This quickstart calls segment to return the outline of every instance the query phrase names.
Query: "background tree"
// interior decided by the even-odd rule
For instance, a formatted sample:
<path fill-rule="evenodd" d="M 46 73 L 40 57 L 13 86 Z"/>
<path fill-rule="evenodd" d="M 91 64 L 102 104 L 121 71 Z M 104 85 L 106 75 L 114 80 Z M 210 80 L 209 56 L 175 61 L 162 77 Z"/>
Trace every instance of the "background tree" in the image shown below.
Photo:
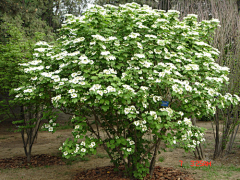
<path fill-rule="evenodd" d="M 13 97 L 8 95 L 11 88 L 19 87 L 19 85 L 29 80 L 25 74 L 21 72 L 21 68 L 19 68 L 18 63 L 25 63 L 32 60 L 34 51 L 33 51 L 35 43 L 40 40 L 51 41 L 55 39 L 55 36 L 52 32 L 52 28 L 47 25 L 46 22 L 40 19 L 36 18 L 36 12 L 32 12 L 28 17 L 21 9 L 21 6 L 18 10 L 16 3 L 9 4 L 5 2 L 7 5 L 4 14 L 1 14 L 1 22 L 0 31 L 2 35 L 0 43 L 0 85 L 1 83 L 0 92 L 1 96 L 5 98 L 1 102 L 1 111 L 0 113 L 5 115 L 1 121 L 8 118 L 13 118 L 14 122 L 20 125 L 19 131 L 21 131 L 24 148 L 28 161 L 30 161 L 31 151 L 32 145 L 37 134 L 39 126 L 39 119 L 36 124 L 31 118 L 41 117 L 41 113 L 38 111 L 31 112 L 31 113 L 28 117 L 26 113 L 28 109 L 34 105 L 30 104 L 29 103 L 27 107 L 23 104 L 20 106 L 22 111 L 19 115 L 13 112 L 14 107 L 21 105 L 20 104 L 16 104 L 11 101 Z M 23 129 L 21 125 L 28 125 Z M 37 105 L 36 108 L 40 108 Z M 3 5 L 3 2 L 0 3 Z M 27 149 L 28 144 L 29 148 Z"/>

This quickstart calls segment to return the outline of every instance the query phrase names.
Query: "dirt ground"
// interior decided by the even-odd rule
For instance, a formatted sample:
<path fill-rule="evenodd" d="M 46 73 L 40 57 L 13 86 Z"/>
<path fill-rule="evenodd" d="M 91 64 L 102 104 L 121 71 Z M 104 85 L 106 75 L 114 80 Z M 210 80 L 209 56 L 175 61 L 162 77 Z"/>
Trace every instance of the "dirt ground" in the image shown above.
<path fill-rule="evenodd" d="M 240 179 L 240 133 L 238 133 L 235 142 L 234 147 L 231 154 L 221 160 L 213 161 L 214 140 L 211 122 L 198 122 L 197 125 L 208 129 L 205 135 L 206 142 L 204 144 L 205 152 L 207 161 L 211 161 L 211 167 L 191 167 L 191 161 L 196 161 L 193 153 L 187 153 L 183 150 L 178 148 L 174 149 L 167 149 L 167 152 L 163 152 L 158 156 L 156 166 L 167 167 L 172 167 L 181 170 L 187 171 L 192 173 L 196 180 L 215 179 L 221 180 L 226 179 L 235 180 Z M 56 165 L 45 167 L 41 167 L 26 169 L 0 169 L 0 180 L 11 180 L 9 179 L 17 180 L 21 179 L 28 180 L 70 180 L 77 173 L 83 170 L 99 167 L 108 166 L 112 165 L 109 158 L 104 155 L 106 153 L 102 147 L 97 148 L 97 155 L 87 156 L 88 160 L 78 160 L 66 165 Z M 25 156 L 20 133 L 11 132 L 15 127 L 8 122 L 4 122 L 0 124 L 0 159 L 14 157 Z M 58 149 L 67 138 L 72 138 L 71 129 L 57 130 L 54 134 L 47 132 L 39 132 L 37 142 L 33 146 L 32 151 L 32 155 L 42 154 L 46 154 L 60 156 L 59 150 Z"/>

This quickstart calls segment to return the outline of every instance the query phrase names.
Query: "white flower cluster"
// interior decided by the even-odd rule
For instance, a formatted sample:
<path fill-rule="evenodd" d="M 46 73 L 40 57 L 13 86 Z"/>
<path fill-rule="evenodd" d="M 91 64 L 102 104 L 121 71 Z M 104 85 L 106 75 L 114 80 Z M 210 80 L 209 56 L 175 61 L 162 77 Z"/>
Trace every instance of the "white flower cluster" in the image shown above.
<path fill-rule="evenodd" d="M 117 37 L 113 36 L 111 36 L 107 38 L 106 41 L 118 40 L 117 39 Z"/>
<path fill-rule="evenodd" d="M 55 125 L 57 124 L 52 122 L 54 121 L 50 120 L 49 122 L 50 124 L 46 124 L 41 127 L 41 129 L 45 128 L 48 129 L 49 132 L 52 132 L 53 130 L 53 126 L 57 126 Z M 51 124 L 53 125 L 51 127 L 50 123 Z"/>
<path fill-rule="evenodd" d="M 138 28 L 143 29 L 143 28 L 148 29 L 148 27 L 143 25 L 141 22 L 137 22 L 136 24 L 138 25 Z"/>
<path fill-rule="evenodd" d="M 24 72 L 27 73 L 30 71 L 41 70 L 45 68 L 42 66 L 38 66 L 40 67 L 34 67 L 26 68 L 25 67 Z"/>
<path fill-rule="evenodd" d="M 188 148 L 194 148 L 197 146 L 195 145 L 201 144 L 199 143 L 205 141 L 205 138 L 203 138 L 204 134 L 199 132 L 194 134 L 193 134 L 191 130 L 189 130 L 185 133 L 187 134 L 182 135 L 182 140 L 184 141 L 188 141 L 192 142 L 193 145 L 192 146 L 189 142 L 187 145 Z M 192 140 L 192 138 L 193 136 L 198 137 L 200 137 L 200 141 Z"/>
<path fill-rule="evenodd" d="M 43 41 L 40 41 L 35 44 L 35 45 L 39 46 L 44 45 L 49 46 L 47 42 Z"/>
<path fill-rule="evenodd" d="M 106 41 L 106 40 L 103 36 L 99 35 L 92 35 L 92 37 L 98 40 L 102 41 Z"/>
<path fill-rule="evenodd" d="M 39 65 L 37 64 L 42 63 L 42 60 L 35 60 L 27 63 L 33 65 Z"/>
<path fill-rule="evenodd" d="M 133 55 L 139 58 L 145 58 L 145 55 L 143 54 L 135 54 Z"/>
<path fill-rule="evenodd" d="M 112 60 L 116 60 L 116 57 L 112 55 L 107 56 L 105 57 L 107 61 Z"/>
<path fill-rule="evenodd" d="M 182 94 L 183 93 L 183 89 L 176 84 L 172 85 L 172 87 L 173 91 L 179 94 Z"/>
<path fill-rule="evenodd" d="M 163 52 L 159 49 L 154 49 L 154 52 L 157 54 L 161 54 Z"/>
<path fill-rule="evenodd" d="M 214 96 L 218 94 L 214 89 L 210 88 L 204 87 L 205 90 L 207 90 L 209 95 L 213 97 Z"/>
<path fill-rule="evenodd" d="M 149 89 L 147 88 L 149 87 L 144 86 L 141 86 L 140 89 L 144 91 Z"/>
<path fill-rule="evenodd" d="M 109 85 L 106 89 L 108 93 L 111 92 L 116 92 L 116 89 L 114 87 L 110 86 Z"/>
<path fill-rule="evenodd" d="M 165 108 L 161 108 L 158 110 L 162 111 L 166 111 L 167 112 L 169 117 L 172 117 L 173 116 L 173 112 L 175 112 L 169 107 Z"/>
<path fill-rule="evenodd" d="M 68 52 L 66 51 L 64 51 L 60 53 L 53 56 L 51 56 L 51 60 L 52 59 L 56 58 L 56 60 L 60 60 L 67 56 L 68 56 Z"/>
<path fill-rule="evenodd" d="M 156 104 L 157 101 L 162 101 L 162 97 L 160 96 L 153 96 L 153 100 Z"/>
<path fill-rule="evenodd" d="M 52 97 L 51 101 L 53 104 L 53 101 L 59 101 L 61 99 L 61 95 L 59 95 L 55 97 Z"/>
<path fill-rule="evenodd" d="M 223 78 L 211 77 L 206 77 L 207 80 L 212 81 L 216 81 L 222 83 L 223 83 Z"/>
<path fill-rule="evenodd" d="M 78 51 L 74 51 L 76 52 L 69 53 L 66 55 L 71 57 L 72 56 L 76 56 L 80 54 L 80 52 Z"/>
<path fill-rule="evenodd" d="M 84 81 L 81 81 L 82 80 L 86 79 L 83 76 L 77 76 L 77 77 L 75 77 L 74 79 L 71 80 L 69 80 L 70 83 L 77 84 L 77 83 L 81 85 L 85 85 L 86 83 Z M 80 81 L 80 82 L 79 82 Z"/>
<path fill-rule="evenodd" d="M 154 116 L 154 120 L 155 120 L 159 117 L 157 117 L 157 113 L 154 111 L 150 111 L 149 113 L 153 118 Z"/>
<path fill-rule="evenodd" d="M 89 60 L 87 56 L 85 55 L 83 55 L 78 58 L 81 60 L 78 64 L 80 65 L 81 64 L 92 64 L 90 65 L 94 64 L 94 61 L 93 60 Z"/>
<path fill-rule="evenodd" d="M 91 91 L 95 91 L 101 89 L 101 85 L 99 84 L 95 84 L 88 90 Z"/>
<path fill-rule="evenodd" d="M 117 74 L 117 71 L 111 68 L 103 70 L 103 73 L 108 75 L 113 74 Z"/>
<path fill-rule="evenodd" d="M 102 53 L 100 54 L 104 56 L 105 54 L 105 56 L 111 54 L 110 53 L 109 51 L 102 51 L 104 52 L 100 52 Z"/>
<path fill-rule="evenodd" d="M 133 32 L 127 36 L 130 36 L 128 37 L 134 38 L 136 38 L 141 35 L 138 33 L 133 33 Z"/>
<path fill-rule="evenodd" d="M 126 140 L 128 141 L 130 145 L 134 145 L 136 143 L 134 141 L 128 138 Z"/>
<path fill-rule="evenodd" d="M 196 41 L 194 43 L 200 46 L 205 46 L 209 47 L 211 45 L 206 44 L 208 43 Z"/>
<path fill-rule="evenodd" d="M 145 62 L 140 62 L 143 66 L 147 68 L 151 67 L 152 64 L 153 66 L 153 63 L 152 62 L 144 61 Z"/>
<path fill-rule="evenodd" d="M 34 91 L 31 89 L 27 89 L 23 91 L 25 92 L 23 93 L 30 92 L 30 93 Z"/>
<path fill-rule="evenodd" d="M 135 93 L 135 91 L 132 87 L 131 89 L 131 86 L 127 85 L 122 85 L 125 89 L 129 90 L 134 93 Z"/>
<path fill-rule="evenodd" d="M 145 120 L 141 121 L 143 120 L 137 120 L 139 121 L 134 121 L 133 124 L 138 127 L 139 125 L 142 129 L 142 131 L 146 131 L 147 130 L 147 126 L 146 125 L 145 126 L 146 122 Z"/>
<path fill-rule="evenodd" d="M 83 37 L 79 37 L 81 38 L 77 38 L 73 40 L 73 43 L 78 43 L 84 41 L 86 39 Z"/>
<path fill-rule="evenodd" d="M 76 92 L 75 89 L 71 89 L 67 92 L 71 94 L 71 98 L 76 98 L 77 96 L 78 95 L 74 92 Z"/>
<path fill-rule="evenodd" d="M 184 123 L 190 127 L 192 126 L 192 124 L 191 119 L 189 119 L 185 117 L 183 121 Z"/>
<path fill-rule="evenodd" d="M 159 40 L 158 39 L 157 44 L 161 46 L 165 46 L 165 40 Z"/>
<path fill-rule="evenodd" d="M 158 37 L 155 35 L 146 34 L 145 37 L 152 38 L 156 39 Z"/>
<path fill-rule="evenodd" d="M 92 148 L 96 145 L 95 142 L 91 142 L 91 144 L 87 147 Z"/>
<path fill-rule="evenodd" d="M 124 109 L 124 111 L 125 115 L 126 115 L 130 113 L 131 114 L 136 114 L 134 113 L 139 114 L 139 111 L 136 110 L 135 106 L 131 106 L 129 107 Z"/>
<path fill-rule="evenodd" d="M 195 64 L 187 64 L 189 65 L 184 65 L 185 70 L 199 70 L 199 65 Z"/>
<path fill-rule="evenodd" d="M 50 48 L 35 48 L 34 51 L 43 52 L 47 51 L 45 50 L 50 50 Z"/>

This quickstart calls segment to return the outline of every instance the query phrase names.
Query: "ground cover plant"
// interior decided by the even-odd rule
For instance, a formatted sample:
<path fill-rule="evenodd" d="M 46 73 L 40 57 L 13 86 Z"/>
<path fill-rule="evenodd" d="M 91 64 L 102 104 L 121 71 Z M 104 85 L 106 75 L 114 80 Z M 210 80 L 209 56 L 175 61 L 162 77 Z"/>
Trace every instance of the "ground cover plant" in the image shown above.
<path fill-rule="evenodd" d="M 23 70 L 31 77 L 32 82 L 27 82 L 11 92 L 17 93 L 15 101 L 24 102 L 30 102 L 39 99 L 45 99 L 45 109 L 49 108 L 51 104 L 63 110 L 70 109 L 73 115 L 72 122 L 75 126 L 72 133 L 75 139 L 71 140 L 67 139 L 60 148 L 66 158 L 78 155 L 82 157 L 88 154 L 95 154 L 98 146 L 103 145 L 117 171 L 120 164 L 125 165 L 125 172 L 127 176 L 142 179 L 148 174 L 152 175 L 160 145 L 162 141 L 170 147 L 177 143 L 187 151 L 192 150 L 203 141 L 203 129 L 192 125 L 190 118 L 195 117 L 199 118 L 208 114 L 213 115 L 216 111 L 216 107 L 224 108 L 231 104 L 237 105 L 240 100 L 238 96 L 229 94 L 223 95 L 219 92 L 223 84 L 228 82 L 229 68 L 220 66 L 213 60 L 219 56 L 218 50 L 204 42 L 219 25 L 219 21 L 215 19 L 208 21 L 197 22 L 197 15 L 190 14 L 181 21 L 178 20 L 179 12 L 171 9 L 167 13 L 161 10 L 153 10 L 146 5 L 142 7 L 134 2 L 116 7 L 111 5 L 95 6 L 79 17 L 67 15 L 67 20 L 60 30 L 61 36 L 53 47 L 45 42 L 37 42 L 33 61 L 19 65 L 27 67 Z M 55 133 L 56 117 L 46 113 L 51 121 L 42 128 Z M 108 137 L 103 140 L 99 132 L 102 128 Z M 88 120 L 87 115 L 95 115 L 94 123 Z M 146 134 L 152 135 L 152 141 L 142 138 Z M 89 130 L 93 136 L 86 135 Z M 81 140 L 85 134 L 85 141 Z"/>

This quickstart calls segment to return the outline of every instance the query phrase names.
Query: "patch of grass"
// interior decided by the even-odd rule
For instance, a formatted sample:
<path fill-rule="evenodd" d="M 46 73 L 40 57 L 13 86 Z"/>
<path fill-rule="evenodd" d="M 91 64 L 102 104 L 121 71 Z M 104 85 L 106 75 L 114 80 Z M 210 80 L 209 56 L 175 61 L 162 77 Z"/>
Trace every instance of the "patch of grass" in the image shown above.
<path fill-rule="evenodd" d="M 110 157 L 106 154 L 96 154 L 97 158 L 106 158 L 104 157 L 108 158 Z"/>
<path fill-rule="evenodd" d="M 240 145 L 236 145 L 237 148 L 240 148 Z"/>
<path fill-rule="evenodd" d="M 218 177 L 219 177 L 219 173 L 221 172 L 226 172 L 224 173 L 225 174 L 221 173 L 221 175 L 227 178 L 231 177 L 234 171 L 236 171 L 240 172 L 240 167 L 237 167 L 233 165 L 229 166 L 219 165 L 205 166 L 201 166 L 197 167 L 197 166 L 185 165 L 183 163 L 182 167 L 186 169 L 194 169 L 192 170 L 196 169 L 198 170 L 205 171 L 206 173 L 206 177 L 204 177 L 204 179 L 215 180 L 217 176 Z"/>
<path fill-rule="evenodd" d="M 0 139 L 7 139 L 7 137 L 1 137 Z"/>
<path fill-rule="evenodd" d="M 70 157 L 69 159 L 64 159 L 64 160 L 67 166 L 68 165 L 72 165 L 73 162 L 85 161 L 89 161 L 90 159 L 87 157 L 82 157 L 82 158 L 78 156 L 72 157 L 74 156 Z"/>
<path fill-rule="evenodd" d="M 164 160 L 164 156 L 160 156 L 158 160 L 161 162 L 165 161 Z"/>

